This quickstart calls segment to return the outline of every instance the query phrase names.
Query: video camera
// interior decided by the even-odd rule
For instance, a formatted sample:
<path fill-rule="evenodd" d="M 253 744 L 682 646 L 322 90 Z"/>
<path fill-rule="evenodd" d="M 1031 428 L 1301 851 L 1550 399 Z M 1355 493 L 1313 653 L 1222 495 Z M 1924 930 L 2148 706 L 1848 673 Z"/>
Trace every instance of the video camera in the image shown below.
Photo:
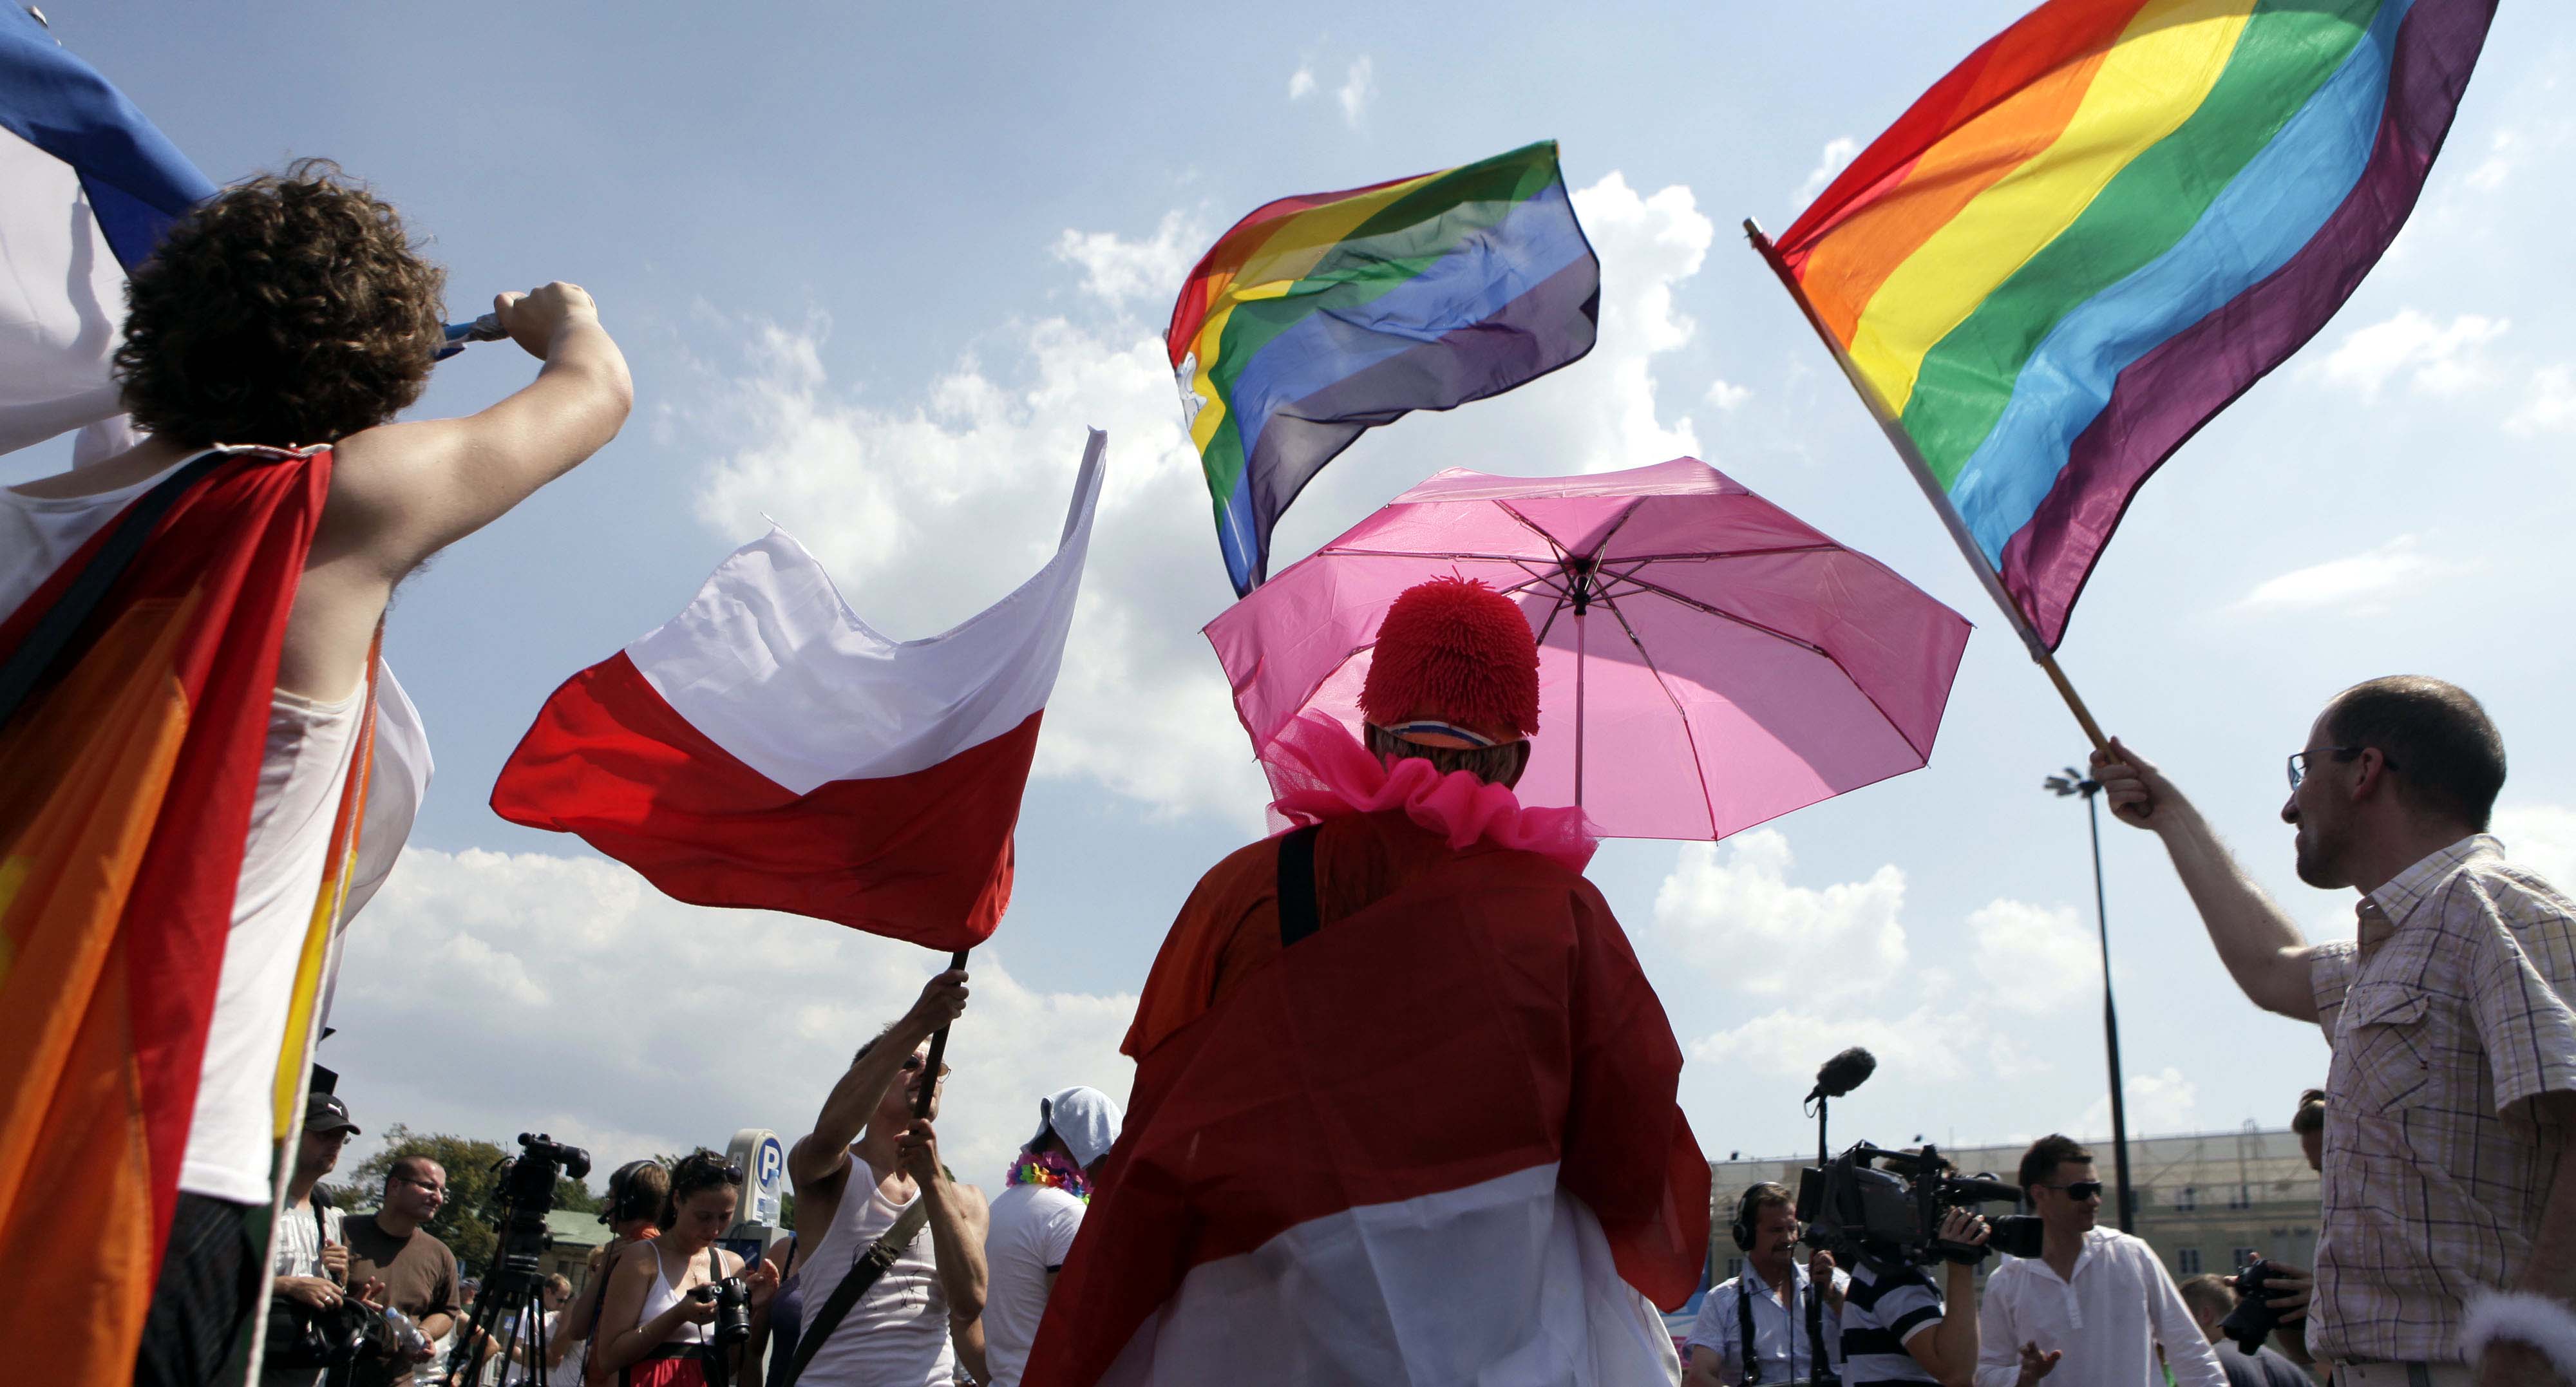
<path fill-rule="evenodd" d="M 503 1346 L 505 1354 L 517 1347 L 517 1337 L 539 1322 L 535 1313 L 542 1255 L 553 1243 L 547 1220 L 561 1178 L 584 1179 L 593 1165 L 587 1150 L 553 1141 L 549 1135 L 521 1133 L 517 1139 L 522 1151 L 497 1163 L 500 1174 L 489 1205 L 497 1221 L 498 1242 L 467 1332 L 459 1335 L 450 1351 L 449 1372 L 471 1387 L 478 1387 L 485 1361 L 475 1353 L 475 1346 L 488 1336 L 489 1326 L 508 1321 L 513 1342 Z"/>
<path fill-rule="evenodd" d="M 2020 1190 L 1991 1176 L 1961 1177 L 1928 1143 L 1918 1152 L 1883 1149 L 1862 1141 L 1823 1166 L 1801 1171 L 1795 1216 L 1809 1228 L 1805 1241 L 1834 1253 L 1838 1259 L 1866 1258 L 1888 1268 L 1906 1263 L 1926 1265 L 1945 1259 L 1973 1266 L 1990 1248 L 2018 1257 L 2038 1256 L 2042 1238 L 2040 1221 L 2034 1216 L 2008 1216 L 1991 1221 L 1989 1238 L 1982 1246 L 1953 1243 L 1938 1236 L 1946 1210 L 2021 1199 Z"/>

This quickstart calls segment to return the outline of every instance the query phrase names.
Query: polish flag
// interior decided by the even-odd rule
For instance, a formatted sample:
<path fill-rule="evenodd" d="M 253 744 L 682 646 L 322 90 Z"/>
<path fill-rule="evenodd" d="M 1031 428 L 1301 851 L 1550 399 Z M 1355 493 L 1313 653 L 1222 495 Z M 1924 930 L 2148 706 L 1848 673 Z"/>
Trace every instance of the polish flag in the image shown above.
<path fill-rule="evenodd" d="M 731 554 L 678 617 L 567 681 L 551 696 L 505 765 L 490 801 L 501 817 L 532 827 L 574 833 L 681 901 L 798 913 L 952 952 L 989 938 L 1008 902 L 1013 874 L 1012 834 L 1047 698 L 1057 675 L 1079 590 L 1101 480 L 1105 434 L 1091 431 L 1056 554 L 1017 591 L 947 633 L 906 643 L 885 638 L 854 616 L 819 563 L 781 528 Z"/>

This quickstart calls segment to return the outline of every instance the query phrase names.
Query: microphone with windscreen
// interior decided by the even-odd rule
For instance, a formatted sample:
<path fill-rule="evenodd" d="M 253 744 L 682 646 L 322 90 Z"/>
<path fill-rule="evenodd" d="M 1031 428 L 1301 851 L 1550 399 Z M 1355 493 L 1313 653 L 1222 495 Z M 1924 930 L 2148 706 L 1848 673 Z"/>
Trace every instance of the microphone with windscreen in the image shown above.
<path fill-rule="evenodd" d="M 1807 1101 L 1844 1096 L 1865 1081 L 1874 1073 L 1876 1062 L 1874 1057 L 1866 1048 L 1854 1046 L 1839 1053 L 1824 1063 L 1818 1071 L 1816 1086 L 1807 1097 Z"/>

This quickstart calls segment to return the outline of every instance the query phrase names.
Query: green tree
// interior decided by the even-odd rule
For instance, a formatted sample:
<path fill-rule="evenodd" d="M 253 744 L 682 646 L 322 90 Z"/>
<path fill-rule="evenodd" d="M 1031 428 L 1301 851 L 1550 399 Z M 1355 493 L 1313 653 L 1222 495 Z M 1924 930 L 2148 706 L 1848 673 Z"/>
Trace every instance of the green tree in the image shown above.
<path fill-rule="evenodd" d="M 387 1129 L 385 1147 L 355 1168 L 348 1183 L 330 1188 L 334 1202 L 344 1209 L 371 1211 L 381 1206 L 385 1181 L 395 1160 L 410 1156 L 424 1156 L 439 1163 L 447 1175 L 446 1200 L 426 1228 L 450 1247 L 461 1263 L 478 1273 L 487 1270 L 498 1249 L 498 1224 L 505 1212 L 496 1202 L 501 1180 L 500 1162 L 517 1154 L 515 1143 L 508 1148 L 491 1141 L 441 1133 L 416 1133 L 401 1123 Z M 595 1213 L 600 1202 L 582 1179 L 558 1178 L 554 1192 L 554 1207 Z"/>

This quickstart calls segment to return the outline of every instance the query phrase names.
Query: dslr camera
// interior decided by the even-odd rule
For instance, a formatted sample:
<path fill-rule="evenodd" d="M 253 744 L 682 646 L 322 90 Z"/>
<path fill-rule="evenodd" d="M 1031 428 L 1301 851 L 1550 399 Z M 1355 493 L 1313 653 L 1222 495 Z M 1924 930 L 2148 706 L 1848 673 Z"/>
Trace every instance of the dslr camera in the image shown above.
<path fill-rule="evenodd" d="M 2241 1353 L 2252 1355 L 2280 1325 L 2282 1312 L 2268 1302 L 2277 1289 L 2266 1285 L 2276 1270 L 2270 1262 L 2257 1259 L 2233 1278 L 2240 1300 L 2220 1324 L 2221 1335 L 2235 1343 Z"/>
<path fill-rule="evenodd" d="M 747 1341 L 751 1334 L 749 1292 L 744 1278 L 737 1275 L 699 1286 L 693 1293 L 700 1299 L 715 1301 L 717 1312 L 711 1331 L 712 1341 L 720 1348 L 729 1348 Z"/>
<path fill-rule="evenodd" d="M 1826 1165 L 1802 1170 L 1795 1214 L 1809 1229 L 1806 1241 L 1847 1261 L 1856 1256 L 1890 1268 L 1906 1264 L 1927 1265 L 1945 1259 L 1973 1266 L 1990 1248 L 2018 1257 L 2038 1256 L 2043 1235 L 2036 1216 L 2008 1216 L 1991 1221 L 1988 1241 L 1980 1246 L 1955 1243 L 1939 1238 L 1940 1224 L 1948 1208 L 1972 1208 L 1989 1202 L 2019 1202 L 2021 1190 L 1990 1175 L 1959 1177 L 1931 1144 L 1916 1152 L 1883 1149 L 1862 1141 Z"/>

